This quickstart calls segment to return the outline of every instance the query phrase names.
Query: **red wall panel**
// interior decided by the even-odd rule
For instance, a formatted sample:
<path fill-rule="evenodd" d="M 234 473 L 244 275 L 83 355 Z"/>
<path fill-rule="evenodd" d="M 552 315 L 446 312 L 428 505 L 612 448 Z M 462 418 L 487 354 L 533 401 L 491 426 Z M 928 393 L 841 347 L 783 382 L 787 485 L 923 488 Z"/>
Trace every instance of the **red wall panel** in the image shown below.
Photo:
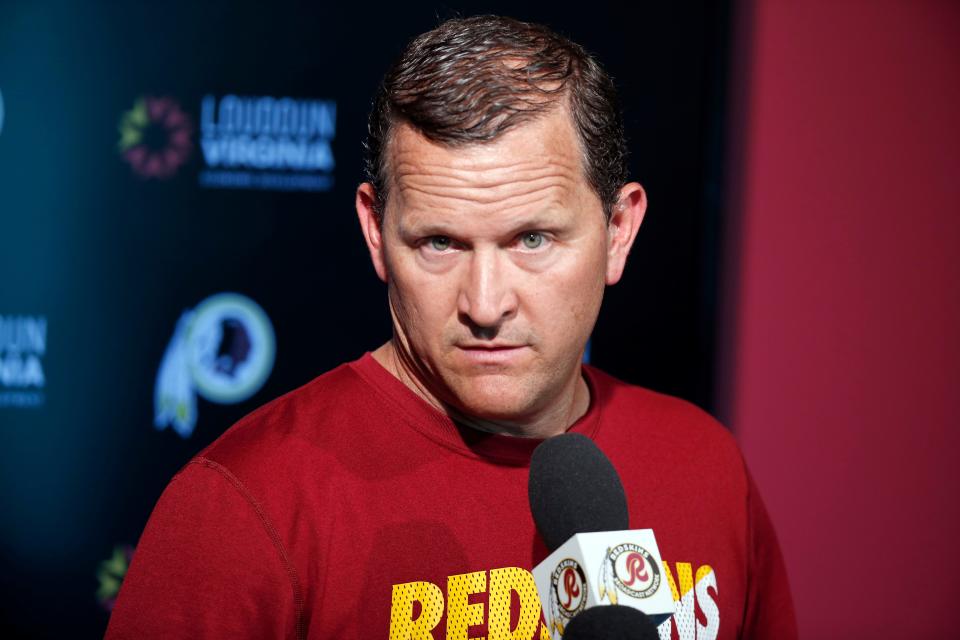
<path fill-rule="evenodd" d="M 750 45 L 741 81 L 746 82 L 740 170 L 732 241 L 729 334 L 732 350 L 722 372 L 730 387 L 728 420 L 736 432 L 777 526 L 790 572 L 803 638 L 948 637 L 956 627 L 953 611 L 960 596 L 960 499 L 960 160 L 960 2 L 796 2 L 748 1 Z"/>

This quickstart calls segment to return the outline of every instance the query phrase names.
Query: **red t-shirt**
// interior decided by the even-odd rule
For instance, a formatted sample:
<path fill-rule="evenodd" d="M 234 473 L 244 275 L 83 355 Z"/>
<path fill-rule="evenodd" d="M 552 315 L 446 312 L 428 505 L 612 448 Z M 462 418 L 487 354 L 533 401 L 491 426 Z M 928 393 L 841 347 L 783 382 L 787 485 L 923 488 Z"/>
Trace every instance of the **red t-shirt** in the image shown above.
<path fill-rule="evenodd" d="M 481 638 L 548 638 L 530 570 L 548 555 L 529 511 L 527 491 L 528 461 L 539 440 L 487 434 L 460 427 L 427 404 L 367 354 L 258 409 L 230 429 L 177 473 L 158 501 L 137 548 L 110 621 L 106 638 Z M 586 365 L 591 401 L 589 411 L 569 429 L 592 438 L 618 470 L 627 494 L 632 527 L 654 529 L 678 612 L 658 629 L 662 639 L 796 638 L 796 625 L 785 571 L 772 526 L 731 435 L 709 416 L 689 403 L 624 383 Z"/>

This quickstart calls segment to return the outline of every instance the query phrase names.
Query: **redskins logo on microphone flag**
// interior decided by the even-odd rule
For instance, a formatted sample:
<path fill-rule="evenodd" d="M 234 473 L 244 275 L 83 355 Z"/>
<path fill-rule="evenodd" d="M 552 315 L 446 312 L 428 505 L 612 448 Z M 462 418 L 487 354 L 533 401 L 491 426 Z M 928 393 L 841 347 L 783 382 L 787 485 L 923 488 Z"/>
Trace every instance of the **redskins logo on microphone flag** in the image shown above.
<path fill-rule="evenodd" d="M 617 603 L 616 589 L 636 598 L 645 599 L 656 593 L 661 583 L 661 577 L 656 561 L 647 550 L 634 543 L 624 543 L 608 549 L 601 568 L 599 583 L 600 600 L 607 596 L 613 605 Z"/>
<path fill-rule="evenodd" d="M 551 632 L 555 631 L 562 635 L 569 620 L 581 612 L 586 606 L 588 598 L 586 577 L 582 568 L 573 558 L 567 558 L 559 563 L 551 576 L 550 605 L 550 616 L 549 625 Z"/>

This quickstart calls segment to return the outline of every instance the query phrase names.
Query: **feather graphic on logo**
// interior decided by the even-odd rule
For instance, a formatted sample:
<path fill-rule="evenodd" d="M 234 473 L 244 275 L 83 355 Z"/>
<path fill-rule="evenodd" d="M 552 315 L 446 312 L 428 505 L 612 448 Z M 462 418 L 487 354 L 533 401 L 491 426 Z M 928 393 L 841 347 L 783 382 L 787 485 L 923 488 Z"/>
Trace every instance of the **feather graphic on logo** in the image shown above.
<path fill-rule="evenodd" d="M 564 631 L 564 626 L 561 615 L 559 601 L 555 585 L 550 591 L 550 613 L 551 617 L 550 624 L 550 632 L 552 638 L 562 638 Z"/>
<path fill-rule="evenodd" d="M 598 596 L 601 601 L 605 596 L 613 605 L 617 604 L 618 599 L 614 583 L 613 574 L 614 571 L 613 562 L 610 556 L 610 549 L 608 549 L 601 563 L 601 568 L 599 576 L 599 581 Z"/>
<path fill-rule="evenodd" d="M 158 373 L 155 391 L 155 414 L 154 425 L 159 431 L 170 425 L 183 438 L 190 437 L 196 425 L 197 401 L 189 366 L 186 333 L 194 315 L 193 311 L 186 311 L 181 316 L 177 323 L 173 336 L 165 351 Z"/>

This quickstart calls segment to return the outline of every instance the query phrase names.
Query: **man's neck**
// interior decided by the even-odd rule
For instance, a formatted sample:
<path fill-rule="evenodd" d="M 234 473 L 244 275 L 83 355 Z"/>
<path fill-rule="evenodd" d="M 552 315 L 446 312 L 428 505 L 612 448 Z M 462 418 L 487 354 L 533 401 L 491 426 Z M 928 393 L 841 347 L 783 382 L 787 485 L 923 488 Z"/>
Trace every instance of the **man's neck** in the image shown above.
<path fill-rule="evenodd" d="M 418 396 L 439 411 L 447 415 L 458 424 L 484 432 L 531 438 L 547 438 L 563 433 L 588 411 L 590 403 L 590 395 L 589 388 L 582 375 L 577 376 L 568 392 L 561 394 L 568 400 L 552 403 L 543 411 L 516 421 L 502 420 L 491 420 L 465 414 L 436 397 L 410 368 L 405 366 L 392 341 L 388 341 L 372 353 L 374 359 Z"/>

